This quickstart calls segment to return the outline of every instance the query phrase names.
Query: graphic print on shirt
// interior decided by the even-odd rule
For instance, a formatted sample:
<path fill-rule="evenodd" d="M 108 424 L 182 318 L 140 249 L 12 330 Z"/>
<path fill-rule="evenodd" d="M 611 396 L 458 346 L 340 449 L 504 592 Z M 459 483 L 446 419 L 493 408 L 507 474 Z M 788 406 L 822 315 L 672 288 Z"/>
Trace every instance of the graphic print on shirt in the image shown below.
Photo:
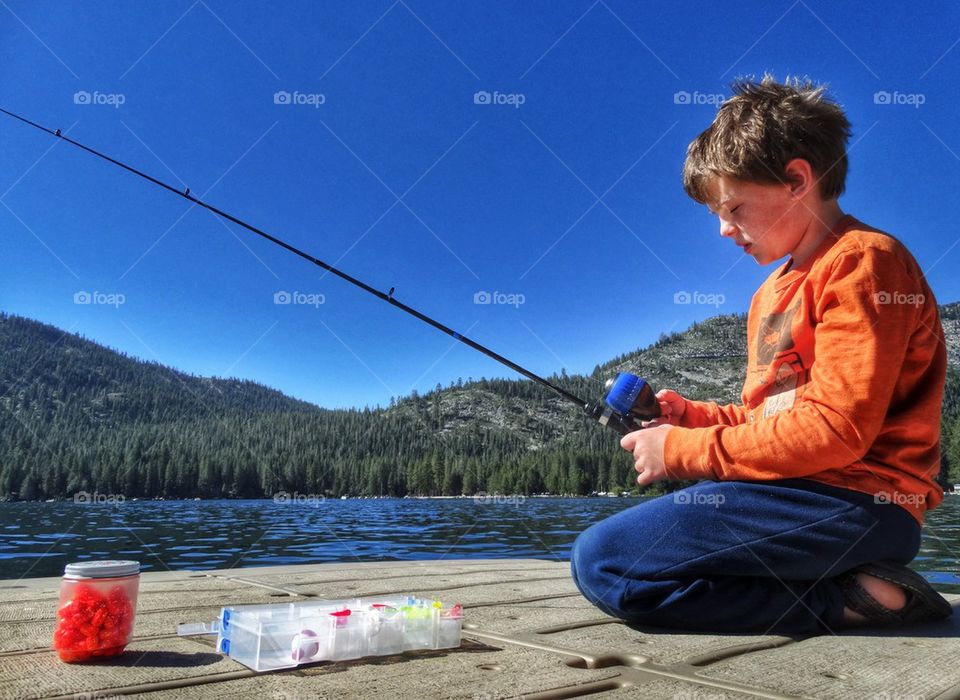
<path fill-rule="evenodd" d="M 799 308 L 799 301 L 794 307 L 784 312 L 770 314 L 761 320 L 757 341 L 757 361 L 758 369 L 764 370 L 773 360 L 778 353 L 790 350 L 794 347 L 794 342 L 791 328 L 793 319 Z"/>
<path fill-rule="evenodd" d="M 799 389 L 801 393 L 806 380 L 806 373 L 801 356 L 797 353 L 793 352 L 779 359 L 780 363 L 777 368 L 772 386 L 764 402 L 762 417 L 766 418 L 782 411 L 790 409 L 795 405 Z"/>
<path fill-rule="evenodd" d="M 760 378 L 760 383 L 769 385 L 763 405 L 762 417 L 765 418 L 793 407 L 807 380 L 807 369 L 800 354 L 795 349 L 795 343 L 792 331 L 792 324 L 800 306 L 799 302 L 786 311 L 770 314 L 761 320 L 757 341 L 757 372 Z"/>

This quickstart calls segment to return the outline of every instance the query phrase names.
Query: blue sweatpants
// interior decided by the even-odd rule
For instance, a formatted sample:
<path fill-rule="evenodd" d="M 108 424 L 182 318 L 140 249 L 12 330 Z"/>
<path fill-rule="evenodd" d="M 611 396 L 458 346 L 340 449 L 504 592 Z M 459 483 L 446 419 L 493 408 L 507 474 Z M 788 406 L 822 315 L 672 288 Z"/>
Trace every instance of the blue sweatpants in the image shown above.
<path fill-rule="evenodd" d="M 842 628 L 843 600 L 833 577 L 864 563 L 885 559 L 907 564 L 919 550 L 921 526 L 903 507 L 887 502 L 876 502 L 873 496 L 802 479 L 757 482 L 751 481 L 705 482 L 631 507 L 589 527 L 576 540 L 571 551 L 571 570 L 575 583 L 586 598 L 603 611 L 630 624 L 688 630 L 788 634 L 815 634 Z"/>

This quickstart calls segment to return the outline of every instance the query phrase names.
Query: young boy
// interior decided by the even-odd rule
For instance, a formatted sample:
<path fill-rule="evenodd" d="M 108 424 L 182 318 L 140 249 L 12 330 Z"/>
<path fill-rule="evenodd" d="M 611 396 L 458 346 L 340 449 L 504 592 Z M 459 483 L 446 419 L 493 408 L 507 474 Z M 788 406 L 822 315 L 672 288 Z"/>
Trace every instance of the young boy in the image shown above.
<path fill-rule="evenodd" d="M 574 542 L 571 572 L 580 591 L 603 611 L 631 623 L 693 630 L 809 634 L 862 624 L 894 625 L 943 619 L 952 607 L 906 564 L 917 555 L 924 512 L 938 505 L 944 496 L 934 478 L 939 470 L 939 421 L 946 366 L 945 346 L 935 299 L 916 261 L 899 241 L 842 213 L 837 200 L 844 190 L 850 125 L 841 108 L 810 82 L 778 83 L 768 76 L 759 81 L 739 81 L 711 125 L 689 147 L 683 173 L 685 191 L 719 217 L 720 232 L 763 266 L 788 256 L 754 295 L 748 317 L 748 365 L 741 406 L 689 401 L 670 389 L 658 393 L 663 416 L 620 442 L 633 456 L 640 486 L 666 479 L 707 479 L 694 486 L 632 507 L 590 527 Z"/>

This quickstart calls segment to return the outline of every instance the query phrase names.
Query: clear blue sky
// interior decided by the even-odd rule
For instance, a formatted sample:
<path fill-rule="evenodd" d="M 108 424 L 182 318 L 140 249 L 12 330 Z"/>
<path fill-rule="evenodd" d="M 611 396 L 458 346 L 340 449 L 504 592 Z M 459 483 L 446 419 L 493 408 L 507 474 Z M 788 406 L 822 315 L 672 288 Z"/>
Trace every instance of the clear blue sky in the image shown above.
<path fill-rule="evenodd" d="M 957 194 L 960 189 L 960 6 L 954 2 L 842 4 L 823 1 L 666 4 L 617 0 L 497 3 L 408 0 L 267 3 L 191 0 L 79 3 L 2 0 L 0 4 L 0 104 L 173 182 L 384 290 L 539 373 L 591 371 L 594 365 L 718 312 L 745 312 L 754 289 L 768 273 L 719 236 L 716 220 L 682 193 L 679 176 L 686 145 L 709 123 L 732 78 L 749 74 L 807 75 L 828 84 L 854 124 L 845 210 L 900 237 L 919 259 L 940 302 L 960 300 Z M 462 378 L 516 374 L 350 285 L 137 178 L 6 117 L 0 120 L 0 308 L 77 332 L 124 352 L 198 374 L 250 378 L 327 407 L 374 405 Z M 674 304 L 677 292 L 699 293 L 694 304 Z M 300 293 L 291 300 L 308 303 L 275 304 L 277 292 Z M 98 293 L 90 304 L 74 303 L 77 292 Z M 479 292 L 499 293 L 490 304 L 474 303 Z"/>

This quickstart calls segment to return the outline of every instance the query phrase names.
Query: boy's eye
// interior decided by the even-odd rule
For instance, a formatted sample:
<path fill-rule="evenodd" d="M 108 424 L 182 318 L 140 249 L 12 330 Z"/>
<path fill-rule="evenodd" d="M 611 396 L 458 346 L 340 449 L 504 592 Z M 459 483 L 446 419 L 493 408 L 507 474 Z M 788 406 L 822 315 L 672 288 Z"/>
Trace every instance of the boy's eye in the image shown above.
<path fill-rule="evenodd" d="M 736 212 L 742 205 L 737 205 L 737 206 L 729 210 L 731 214 Z"/>

